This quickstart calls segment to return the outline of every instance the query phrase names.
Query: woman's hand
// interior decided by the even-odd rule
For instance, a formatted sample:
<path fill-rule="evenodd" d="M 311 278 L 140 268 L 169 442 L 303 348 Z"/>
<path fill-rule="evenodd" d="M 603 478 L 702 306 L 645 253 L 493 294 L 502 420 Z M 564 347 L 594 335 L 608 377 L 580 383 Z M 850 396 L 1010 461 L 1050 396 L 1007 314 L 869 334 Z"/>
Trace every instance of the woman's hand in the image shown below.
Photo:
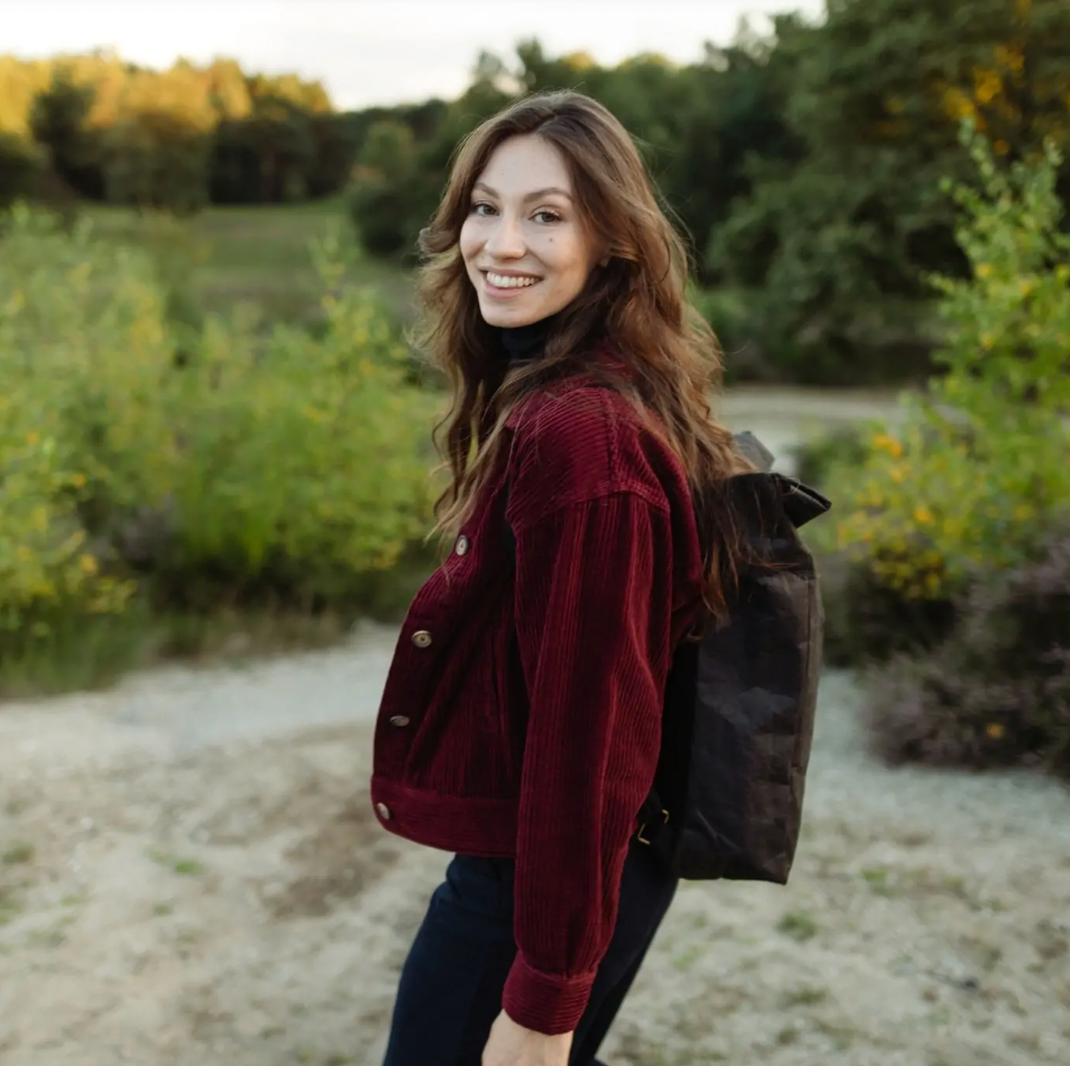
<path fill-rule="evenodd" d="M 482 1056 L 482 1066 L 567 1066 L 573 1038 L 572 1032 L 550 1036 L 527 1029 L 519 1025 L 503 1011 L 498 1016 L 492 1028 Z"/>

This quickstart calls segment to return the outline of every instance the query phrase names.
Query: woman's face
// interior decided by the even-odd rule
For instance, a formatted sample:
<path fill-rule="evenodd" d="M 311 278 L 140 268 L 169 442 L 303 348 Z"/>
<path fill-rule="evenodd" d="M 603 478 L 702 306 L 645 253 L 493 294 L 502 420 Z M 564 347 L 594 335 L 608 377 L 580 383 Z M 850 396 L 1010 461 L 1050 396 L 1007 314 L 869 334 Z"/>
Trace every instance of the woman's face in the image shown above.
<path fill-rule="evenodd" d="M 513 137 L 498 146 L 473 188 L 469 214 L 461 230 L 460 248 L 470 280 L 477 291 L 482 317 L 492 326 L 513 327 L 531 324 L 563 309 L 583 290 L 596 256 L 579 218 L 567 167 L 558 149 L 534 134 Z"/>

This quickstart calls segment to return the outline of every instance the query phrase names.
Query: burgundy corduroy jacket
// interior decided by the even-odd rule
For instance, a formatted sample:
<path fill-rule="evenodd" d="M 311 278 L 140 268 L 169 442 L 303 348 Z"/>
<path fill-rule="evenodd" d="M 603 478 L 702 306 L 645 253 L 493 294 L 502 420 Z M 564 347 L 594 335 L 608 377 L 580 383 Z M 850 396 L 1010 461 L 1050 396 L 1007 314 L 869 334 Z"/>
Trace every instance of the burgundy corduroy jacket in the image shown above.
<path fill-rule="evenodd" d="M 376 729 L 372 799 L 383 827 L 415 842 L 472 856 L 514 857 L 516 959 L 504 990 L 503 1007 L 522 1026 L 549 1034 L 572 1031 L 584 1011 L 595 974 L 615 926 L 622 867 L 640 808 L 651 787 L 659 749 L 663 693 L 673 646 L 695 619 L 700 600 L 702 565 L 691 499 L 683 467 L 617 392 L 576 379 L 524 401 L 509 422 L 508 458 L 444 562 L 417 594 L 404 622 L 385 689 Z"/>

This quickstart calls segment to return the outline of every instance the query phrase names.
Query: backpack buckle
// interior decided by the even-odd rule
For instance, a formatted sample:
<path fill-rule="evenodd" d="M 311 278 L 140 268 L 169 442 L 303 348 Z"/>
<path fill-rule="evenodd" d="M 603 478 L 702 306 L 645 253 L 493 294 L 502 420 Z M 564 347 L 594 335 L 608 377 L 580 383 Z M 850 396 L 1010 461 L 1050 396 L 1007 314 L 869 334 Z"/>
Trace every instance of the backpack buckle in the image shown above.
<path fill-rule="evenodd" d="M 644 833 L 647 827 L 647 823 L 643 822 L 640 826 L 637 832 L 637 841 L 647 846 L 651 845 L 651 841 L 643 836 Z M 663 824 L 667 824 L 669 819 L 669 812 L 663 808 L 661 812 L 663 819 Z"/>

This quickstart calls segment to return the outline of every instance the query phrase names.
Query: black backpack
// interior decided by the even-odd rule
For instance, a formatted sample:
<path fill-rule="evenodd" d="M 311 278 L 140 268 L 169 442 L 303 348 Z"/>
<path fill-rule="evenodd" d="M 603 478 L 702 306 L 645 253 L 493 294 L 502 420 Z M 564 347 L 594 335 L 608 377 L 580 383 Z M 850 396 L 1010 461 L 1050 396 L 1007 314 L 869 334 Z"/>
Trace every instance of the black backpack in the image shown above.
<path fill-rule="evenodd" d="M 676 649 L 667 685 L 661 750 L 654 788 L 640 814 L 639 841 L 652 847 L 678 876 L 692 880 L 727 879 L 787 883 L 800 832 L 805 779 L 810 754 L 822 653 L 823 609 L 813 558 L 798 536 L 797 529 L 830 509 L 830 501 L 795 479 L 770 471 L 772 456 L 748 433 L 736 437 L 737 446 L 760 470 L 733 477 L 728 484 L 731 498 L 756 556 L 756 564 L 743 568 L 727 621 L 719 627 L 710 621 L 698 639 L 687 639 Z"/>
<path fill-rule="evenodd" d="M 638 842 L 650 846 L 679 877 L 691 880 L 734 879 L 786 884 L 799 838 L 806 771 L 809 761 L 822 656 L 823 608 L 813 558 L 798 536 L 797 529 L 831 509 L 829 500 L 792 477 L 770 472 L 773 456 L 749 432 L 735 435 L 736 447 L 760 470 L 729 479 L 730 495 L 758 561 L 740 572 L 738 592 L 725 625 L 706 624 L 700 640 L 685 639 L 675 651 L 666 688 L 661 747 L 654 787 L 639 814 Z"/>

